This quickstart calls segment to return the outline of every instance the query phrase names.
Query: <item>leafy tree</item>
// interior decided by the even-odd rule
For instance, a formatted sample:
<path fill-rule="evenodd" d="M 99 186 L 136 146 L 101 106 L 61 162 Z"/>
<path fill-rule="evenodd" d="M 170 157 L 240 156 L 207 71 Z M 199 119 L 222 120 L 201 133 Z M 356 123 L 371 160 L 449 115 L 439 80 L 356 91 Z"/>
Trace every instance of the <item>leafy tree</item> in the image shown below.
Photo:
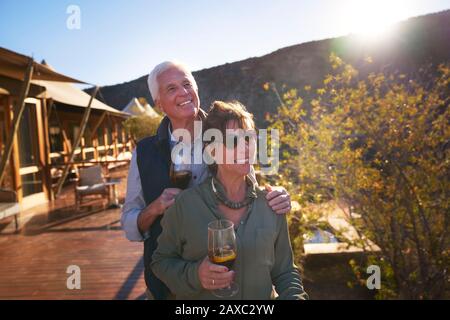
<path fill-rule="evenodd" d="M 317 205 L 331 203 L 344 203 L 348 220 L 358 233 L 358 240 L 348 241 L 368 252 L 368 264 L 380 265 L 382 273 L 382 287 L 377 294 L 378 298 L 434 299 L 445 297 L 449 282 L 448 268 L 450 264 L 449 217 L 450 190 L 449 153 L 450 148 L 449 79 L 450 70 L 449 65 L 421 68 L 415 79 L 397 72 L 391 74 L 373 73 L 364 78 L 360 77 L 357 70 L 332 53 L 329 60 L 334 71 L 325 77 L 322 87 L 314 90 L 309 85 L 302 89 L 303 99 L 299 94 L 300 90 L 290 89 L 279 95 L 274 84 L 264 84 L 264 90 L 273 89 L 280 98 L 280 106 L 276 115 L 268 117 L 272 128 L 279 128 L 282 147 L 279 182 L 284 184 L 301 206 L 302 220 L 313 215 L 317 221 Z M 352 265 L 357 273 L 361 266 L 352 260 Z M 289 182 L 284 181 L 283 177 L 289 177 Z"/>

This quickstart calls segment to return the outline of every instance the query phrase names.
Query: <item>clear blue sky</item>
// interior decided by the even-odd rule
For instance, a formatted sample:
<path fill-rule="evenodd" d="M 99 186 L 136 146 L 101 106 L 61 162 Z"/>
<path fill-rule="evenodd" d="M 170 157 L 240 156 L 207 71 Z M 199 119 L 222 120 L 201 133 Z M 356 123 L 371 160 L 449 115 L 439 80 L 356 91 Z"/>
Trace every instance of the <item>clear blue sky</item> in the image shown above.
<path fill-rule="evenodd" d="M 205 0 L 180 1 L 124 0 L 59 0 L 0 0 L 0 46 L 28 55 L 33 55 L 36 60 L 45 59 L 58 71 L 90 83 L 105 85 L 128 81 L 148 73 L 154 65 L 165 60 L 176 58 L 186 62 L 194 71 L 269 53 L 283 47 L 304 42 L 343 35 L 363 29 L 372 21 L 372 28 L 377 26 L 377 21 L 387 17 L 392 21 L 403 20 L 409 17 L 450 9 L 450 0 L 379 0 L 375 1 L 353 0 L 272 0 L 229 0 L 225 1 Z M 69 30 L 65 24 L 70 15 L 66 11 L 71 4 L 78 5 L 81 11 L 81 29 Z"/>

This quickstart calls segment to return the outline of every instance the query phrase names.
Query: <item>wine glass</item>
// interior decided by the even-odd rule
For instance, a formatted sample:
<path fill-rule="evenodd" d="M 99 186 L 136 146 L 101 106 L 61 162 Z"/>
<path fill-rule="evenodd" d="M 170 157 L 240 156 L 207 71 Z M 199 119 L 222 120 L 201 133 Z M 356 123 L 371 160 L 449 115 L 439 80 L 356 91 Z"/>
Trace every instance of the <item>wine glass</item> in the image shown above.
<path fill-rule="evenodd" d="M 208 224 L 208 255 L 210 262 L 224 266 L 231 270 L 234 264 L 237 254 L 236 238 L 234 230 L 234 224 L 228 220 L 217 220 Z M 234 281 L 226 288 L 213 290 L 212 293 L 219 298 L 225 298 L 234 296 L 239 290 L 237 285 Z"/>
<path fill-rule="evenodd" d="M 172 184 L 175 187 L 183 190 L 187 188 L 190 182 L 192 175 L 191 166 L 188 160 L 183 154 L 172 154 L 173 160 L 171 163 L 170 168 L 169 176 Z"/>

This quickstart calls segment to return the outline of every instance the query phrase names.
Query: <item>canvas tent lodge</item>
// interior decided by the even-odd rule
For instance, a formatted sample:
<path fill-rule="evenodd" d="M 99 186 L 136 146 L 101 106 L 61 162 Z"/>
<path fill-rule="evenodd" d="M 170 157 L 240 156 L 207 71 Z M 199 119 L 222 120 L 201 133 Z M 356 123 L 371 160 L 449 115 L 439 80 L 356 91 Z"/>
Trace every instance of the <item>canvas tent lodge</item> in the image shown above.
<path fill-rule="evenodd" d="M 130 101 L 122 110 L 122 112 L 127 113 L 133 116 L 140 116 L 144 115 L 153 118 L 158 118 L 161 116 L 147 103 L 143 105 L 139 101 L 136 97 L 135 97 L 130 100 Z"/>
<path fill-rule="evenodd" d="M 45 64 L 34 62 L 31 58 L 0 47 L 0 158 L 4 164 L 4 171 L 0 162 L 1 188 L 16 191 L 19 204 L 24 209 L 54 198 L 57 185 L 61 182 L 65 171 L 71 172 L 74 168 L 95 163 L 101 163 L 111 167 L 121 164 L 130 159 L 131 151 L 134 146 L 122 127 L 122 122 L 129 116 L 95 99 L 72 84 L 83 82 L 58 73 Z M 16 134 L 12 134 L 16 116 L 21 115 Z M 5 157 L 9 148 L 11 150 L 9 158 Z M 78 148 L 73 149 L 79 139 Z M 85 133 L 78 138 L 81 130 Z"/>

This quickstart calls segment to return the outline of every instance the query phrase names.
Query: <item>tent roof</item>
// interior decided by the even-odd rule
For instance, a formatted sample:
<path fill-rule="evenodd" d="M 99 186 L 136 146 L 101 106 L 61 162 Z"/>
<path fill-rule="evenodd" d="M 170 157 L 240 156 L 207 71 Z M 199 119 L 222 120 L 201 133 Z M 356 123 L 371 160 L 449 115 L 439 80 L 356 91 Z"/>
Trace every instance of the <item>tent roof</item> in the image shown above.
<path fill-rule="evenodd" d="M 56 71 L 44 61 L 41 63 L 33 62 L 34 66 L 34 71 L 32 77 L 31 84 L 38 87 L 41 92 L 36 92 L 37 98 L 51 98 L 55 101 L 69 105 L 77 106 L 86 108 L 89 102 L 91 96 L 70 83 L 78 83 L 85 84 L 85 82 L 71 78 L 56 72 Z M 1 93 L 8 93 L 17 86 L 18 81 L 23 81 L 30 58 L 4 48 L 0 47 L 0 77 L 2 84 Z M 99 101 L 100 100 L 94 99 L 91 106 L 94 109 L 101 110 L 124 116 L 128 115 Z"/>
<path fill-rule="evenodd" d="M 144 111 L 143 108 L 137 99 L 137 98 L 133 97 L 129 102 L 123 109 L 122 111 L 127 113 L 135 115 L 140 114 Z"/>
<path fill-rule="evenodd" d="M 146 116 L 147 115 L 151 117 L 160 117 L 160 115 L 148 104 L 147 104 L 143 106 Z"/>
<path fill-rule="evenodd" d="M 2 47 L 0 47 L 0 75 L 6 76 L 15 79 L 23 81 L 25 74 L 26 68 L 28 64 L 30 58 L 26 56 L 9 50 Z M 78 83 L 85 83 L 85 82 L 69 77 L 59 73 L 44 65 L 33 61 L 34 69 L 32 79 L 41 80 L 56 81 Z"/>
<path fill-rule="evenodd" d="M 142 106 L 138 99 L 134 97 L 130 101 L 127 105 L 122 111 L 123 112 L 133 115 L 139 116 L 140 115 L 146 115 L 152 117 L 152 118 L 159 117 L 159 116 L 149 104 L 147 104 L 144 106 Z"/>
<path fill-rule="evenodd" d="M 52 81 L 36 80 L 32 80 L 32 83 L 45 88 L 46 90 L 37 97 L 42 98 L 51 98 L 56 101 L 62 103 L 86 108 L 89 102 L 91 96 L 73 85 L 69 83 Z M 125 116 L 126 114 L 118 110 L 107 105 L 96 99 L 94 99 L 91 106 L 93 110 L 94 109 L 106 111 L 117 114 L 123 115 Z"/>

